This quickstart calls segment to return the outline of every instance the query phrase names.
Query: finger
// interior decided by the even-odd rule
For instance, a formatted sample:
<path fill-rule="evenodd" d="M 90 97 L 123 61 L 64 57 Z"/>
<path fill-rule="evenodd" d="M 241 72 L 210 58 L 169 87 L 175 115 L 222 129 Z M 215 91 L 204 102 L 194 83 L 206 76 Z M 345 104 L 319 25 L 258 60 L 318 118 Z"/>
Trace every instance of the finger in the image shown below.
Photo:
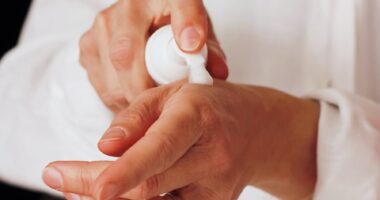
<path fill-rule="evenodd" d="M 148 88 L 154 87 L 154 83 L 147 71 L 145 65 L 145 47 L 151 19 L 144 10 L 146 6 L 143 6 L 142 1 L 119 1 L 116 6 L 120 11 L 114 13 L 123 13 L 124 17 L 118 15 L 113 17 L 114 21 L 111 22 L 112 35 L 110 43 L 109 57 L 110 61 L 117 71 L 118 77 L 122 87 L 125 92 L 128 101 L 132 101 L 140 93 Z"/>
<path fill-rule="evenodd" d="M 87 31 L 81 36 L 79 44 L 80 52 L 80 56 L 79 61 L 82 67 L 86 69 L 94 64 L 94 63 L 99 62 L 98 58 L 96 55 L 99 53 L 97 48 L 96 47 L 96 43 L 94 42 L 94 38 L 92 32 L 93 31 Z"/>
<path fill-rule="evenodd" d="M 199 51 L 204 45 L 206 41 L 208 33 L 208 28 L 207 13 L 202 1 L 203 0 L 194 0 L 190 1 L 186 0 L 170 0 L 171 14 L 171 21 L 174 33 L 175 38 L 178 45 L 183 51 L 191 53 Z"/>
<path fill-rule="evenodd" d="M 220 48 L 212 45 L 213 44 L 207 43 L 209 44 L 208 47 L 209 51 L 208 55 L 207 68 L 208 72 L 210 73 L 212 77 L 217 79 L 226 80 L 228 76 L 229 73 L 227 64 L 226 63 L 225 58 L 224 60 L 221 54 L 222 54 Z"/>
<path fill-rule="evenodd" d="M 204 187 L 199 184 L 193 184 L 185 188 L 178 190 L 174 193 L 170 193 L 163 195 L 165 196 L 156 197 L 150 200 L 186 200 L 203 199 L 211 200 L 230 199 L 236 199 L 237 197 L 236 198 L 232 198 L 228 195 L 224 196 L 219 194 L 220 190 L 212 190 L 206 187 Z"/>
<path fill-rule="evenodd" d="M 64 193 L 64 196 L 66 200 L 81 200 L 81 196 L 73 193 Z"/>
<path fill-rule="evenodd" d="M 128 101 L 127 101 L 124 93 L 121 88 L 116 88 L 114 89 L 112 88 L 102 93 L 99 93 L 99 95 L 105 105 L 114 113 L 118 113 L 129 105 Z"/>
<path fill-rule="evenodd" d="M 154 122 L 158 117 L 159 111 L 162 105 L 161 101 L 164 100 L 160 98 L 167 96 L 167 91 L 161 87 L 159 88 L 155 88 L 145 92 L 145 93 L 138 97 L 139 98 L 127 108 L 117 114 L 110 127 L 101 139 L 98 144 L 98 148 L 104 153 L 111 156 L 120 156 L 128 149 L 134 144 L 142 137 L 143 137 L 148 129 Z"/>
<path fill-rule="evenodd" d="M 59 191 L 64 192 L 64 195 L 67 200 L 92 200 L 93 188 L 96 178 L 103 170 L 112 163 L 109 161 L 86 162 L 80 161 L 61 161 L 49 164 L 45 169 L 43 175 L 43 179 L 48 186 Z M 57 189 L 56 181 L 58 175 L 61 183 L 63 184 Z M 127 193 L 124 197 L 128 197 Z M 120 200 L 123 198 L 117 198 Z"/>
<path fill-rule="evenodd" d="M 79 195 L 91 196 L 93 188 L 94 183 L 96 178 L 104 169 L 110 165 L 109 161 L 90 162 L 68 161 L 63 162 L 55 162 L 48 165 L 44 170 L 43 175 L 43 179 L 45 183 L 50 187 L 56 190 L 67 193 L 72 193 L 68 196 L 75 198 Z M 76 193 L 78 195 L 72 195 Z"/>
<path fill-rule="evenodd" d="M 81 196 L 80 199 L 77 200 L 95 200 L 95 199 L 89 196 Z"/>
<path fill-rule="evenodd" d="M 169 193 L 166 194 L 162 196 L 155 197 L 149 200 L 182 200 L 182 198 L 180 196 Z"/>
<path fill-rule="evenodd" d="M 228 67 L 226 61 L 226 56 L 220 45 L 220 44 L 214 31 L 213 24 L 209 17 L 208 19 L 208 26 L 209 28 L 207 46 L 208 44 L 208 56 L 207 69 L 212 76 L 213 77 L 219 79 L 226 80 L 228 76 Z"/>
<path fill-rule="evenodd" d="M 73 195 L 71 197 L 71 193 L 70 196 L 66 196 L 66 195 L 65 193 L 65 198 L 68 200 L 95 200 L 94 198 L 89 196 L 85 196 Z M 115 198 L 115 199 L 112 200 L 127 200 L 129 199 L 119 198 Z"/>
<path fill-rule="evenodd" d="M 147 199 L 164 193 L 169 191 L 173 191 L 191 184 L 197 181 L 211 173 L 208 169 L 215 169 L 211 165 L 212 162 L 204 162 L 207 158 L 207 153 L 204 149 L 196 147 L 192 149 L 171 167 L 163 173 L 151 177 L 135 188 L 128 192 L 124 197 L 134 199 Z"/>
<path fill-rule="evenodd" d="M 95 200 L 91 197 L 87 196 L 83 196 L 71 193 L 65 193 L 64 195 L 67 200 Z"/>
<path fill-rule="evenodd" d="M 185 81 L 184 80 L 171 84 L 151 89 L 141 95 L 127 108 L 117 114 L 110 127 L 99 142 L 98 147 L 101 151 L 107 155 L 120 157 L 121 155 L 141 138 L 158 117 L 159 112 L 162 108 L 163 102 L 179 89 Z"/>
<path fill-rule="evenodd" d="M 140 105 L 136 105 L 132 108 L 121 111 L 116 117 L 112 125 L 103 136 L 99 142 L 98 147 L 101 151 L 107 155 L 119 157 L 120 156 L 143 136 L 150 126 L 154 121 L 156 117 L 149 109 L 149 108 L 139 104 Z"/>
<path fill-rule="evenodd" d="M 216 187 L 212 188 L 206 187 L 200 184 L 196 183 L 180 190 L 178 190 L 178 192 L 177 196 L 182 200 L 205 199 L 210 200 L 233 199 L 230 195 L 229 195 L 224 192 L 225 188 Z M 220 183 L 218 184 L 222 184 L 224 183 Z"/>
<path fill-rule="evenodd" d="M 199 153 L 194 153 L 198 151 L 193 149 L 193 153 L 189 153 L 183 157 L 180 161 L 163 173 L 152 177 L 147 180 L 142 184 L 120 196 L 120 197 L 130 199 L 147 199 L 157 195 L 183 187 L 197 181 L 209 173 L 206 169 L 211 169 L 208 164 L 203 162 L 205 152 Z M 65 196 L 68 200 L 81 198 L 79 196 L 90 196 L 93 190 L 92 186 L 94 185 L 96 177 L 107 167 L 112 164 L 109 162 L 67 162 L 55 162 L 47 167 L 52 168 L 62 175 L 64 185 L 59 190 L 65 192 Z M 50 174 L 44 174 L 44 180 L 51 180 Z M 51 182 L 47 181 L 46 183 L 51 187 Z"/>
<path fill-rule="evenodd" d="M 182 106 L 166 106 L 167 109 L 162 112 L 159 118 L 148 130 L 145 136 L 127 151 L 123 155 L 120 159 L 116 161 L 101 174 L 96 181 L 96 192 L 98 190 L 97 199 L 112 199 L 120 194 L 133 188 L 155 174 L 161 173 L 174 164 L 179 158 L 183 156 L 186 152 L 200 137 L 201 130 L 196 130 L 199 117 L 197 117 L 193 107 L 180 104 Z"/>
<path fill-rule="evenodd" d="M 107 30 L 105 21 L 105 14 L 103 13 L 97 17 L 90 31 L 86 32 L 82 37 L 80 41 L 80 61 L 82 65 L 86 70 L 88 75 L 89 80 L 96 90 L 105 105 L 109 108 L 115 113 L 128 105 L 128 103 L 118 81 L 117 74 L 114 69 L 112 63 L 108 60 L 103 58 L 108 57 L 109 54 L 103 52 L 108 52 L 108 38 Z M 105 57 L 104 54 L 108 54 Z"/>

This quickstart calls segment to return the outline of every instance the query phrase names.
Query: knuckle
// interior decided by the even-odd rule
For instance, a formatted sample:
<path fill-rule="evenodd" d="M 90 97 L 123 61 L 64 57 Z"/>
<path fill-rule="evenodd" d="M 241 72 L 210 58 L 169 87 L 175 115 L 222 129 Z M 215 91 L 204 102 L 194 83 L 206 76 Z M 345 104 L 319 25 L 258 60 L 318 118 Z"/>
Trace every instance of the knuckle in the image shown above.
<path fill-rule="evenodd" d="M 134 57 L 134 54 L 133 39 L 129 37 L 125 36 L 117 39 L 113 42 L 114 44 L 111 48 L 110 55 L 110 59 L 116 70 L 125 70 L 130 68 Z"/>
<path fill-rule="evenodd" d="M 102 99 L 105 106 L 111 111 L 115 113 L 119 111 L 119 110 L 116 105 L 112 102 L 107 100 Z"/>
<path fill-rule="evenodd" d="M 219 194 L 218 196 L 217 193 L 223 192 L 221 191 L 215 191 L 215 189 L 210 187 L 210 183 L 199 183 L 197 184 L 190 185 L 183 189 L 184 191 L 185 189 L 186 193 L 184 193 L 185 199 L 192 199 L 211 200 L 219 200 L 224 199 L 222 200 L 228 199 L 224 195 L 221 199 Z M 220 182 L 218 185 L 221 184 Z"/>
<path fill-rule="evenodd" d="M 194 103 L 196 111 L 198 112 L 200 120 L 202 123 L 204 127 L 213 128 L 221 125 L 220 121 L 217 109 L 216 110 L 215 104 L 211 99 L 205 96 L 202 96 L 197 98 L 195 103 Z"/>
<path fill-rule="evenodd" d="M 81 66 L 85 69 L 87 69 L 88 65 L 89 66 L 86 58 L 82 55 L 80 55 L 79 62 Z"/>
<path fill-rule="evenodd" d="M 231 151 L 227 141 L 223 141 L 221 142 L 219 141 L 217 145 L 215 150 L 216 152 L 212 159 L 212 163 L 213 167 L 223 173 L 223 172 L 227 172 L 231 170 L 233 168 L 234 158 L 233 154 L 231 152 L 233 151 Z"/>
<path fill-rule="evenodd" d="M 158 193 L 158 190 L 160 185 L 160 181 L 158 175 L 155 175 L 148 179 L 140 186 L 139 191 L 139 198 L 142 199 L 148 199 L 152 196 L 157 194 L 155 193 Z"/>
<path fill-rule="evenodd" d="M 93 50 L 93 42 L 90 36 L 90 33 L 88 32 L 84 34 L 83 35 L 80 39 L 79 44 L 79 45 L 81 53 L 82 54 L 80 55 L 85 54 L 92 52 L 91 50 Z"/>
<path fill-rule="evenodd" d="M 103 10 L 99 12 L 96 16 L 93 24 L 91 28 L 91 30 L 98 31 L 107 30 L 108 26 L 108 23 L 106 22 L 109 22 L 111 17 L 110 15 L 112 11 L 109 7 L 108 9 Z"/>
<path fill-rule="evenodd" d="M 92 175 L 88 170 L 85 170 L 89 167 L 90 163 L 91 162 L 87 162 L 82 168 L 81 166 L 78 176 L 78 180 L 82 187 L 82 190 L 84 194 L 90 194 L 92 191 L 92 184 L 90 179 Z"/>
<path fill-rule="evenodd" d="M 218 196 L 216 192 L 213 190 L 208 188 L 204 188 L 202 191 L 203 194 L 202 195 L 204 199 L 213 200 L 220 200 L 220 196 Z M 221 199 L 228 199 L 225 196 Z"/>
<path fill-rule="evenodd" d="M 157 158 L 159 162 L 159 167 L 158 171 L 161 172 L 165 170 L 169 167 L 174 163 L 176 159 L 174 156 L 175 155 L 174 152 L 176 152 L 176 146 L 177 142 L 171 137 L 167 137 L 166 135 L 168 135 L 164 133 L 162 134 L 157 134 L 158 138 L 157 139 L 158 149 L 160 149 L 160 151 L 157 155 Z"/>
<path fill-rule="evenodd" d="M 91 46 L 89 45 L 93 42 L 89 40 L 90 36 L 90 31 L 89 31 L 85 33 L 81 36 L 79 43 L 80 45 L 81 50 L 82 49 L 86 49 L 86 47 Z"/>
<path fill-rule="evenodd" d="M 124 10 L 126 10 L 136 8 L 137 5 L 143 1 L 141 0 L 118 0 L 116 4 L 114 5 L 121 8 Z"/>
<path fill-rule="evenodd" d="M 117 92 L 115 93 L 105 93 L 100 95 L 101 98 L 104 104 L 109 108 L 111 108 L 111 110 L 118 110 L 117 107 L 123 105 L 127 105 L 128 103 L 128 102 L 125 97 L 122 93 L 117 93 Z"/>
<path fill-rule="evenodd" d="M 144 124 L 146 120 L 147 116 L 145 114 L 144 110 L 147 109 L 143 106 L 145 105 L 140 105 L 142 106 L 135 106 L 128 108 L 125 112 L 120 114 L 119 119 L 123 121 L 127 121 L 132 122 L 136 124 Z"/>
<path fill-rule="evenodd" d="M 208 40 L 207 43 L 208 48 L 209 52 L 211 52 L 215 53 L 215 55 L 223 59 L 223 61 L 226 61 L 227 59 L 227 57 L 225 53 L 221 47 L 218 41 L 216 39 L 214 40 Z"/>
<path fill-rule="evenodd" d="M 141 101 L 142 102 L 147 100 L 148 99 L 155 99 L 157 95 L 157 91 L 156 93 L 157 88 L 152 88 L 147 90 L 146 90 L 141 93 L 137 99 Z"/>
<path fill-rule="evenodd" d="M 114 106 L 114 103 L 111 97 L 107 94 L 105 95 L 101 95 L 101 98 L 104 104 L 109 108 Z"/>
<path fill-rule="evenodd" d="M 118 0 L 117 3 L 119 5 L 124 7 L 130 5 L 130 4 L 132 0 Z"/>
<path fill-rule="evenodd" d="M 86 32 L 81 38 L 79 42 L 80 56 L 80 57 L 79 61 L 82 66 L 86 68 L 86 67 L 90 67 L 90 60 L 93 60 L 95 56 L 96 57 L 99 57 L 97 49 L 95 45 L 95 41 L 93 41 L 93 39 L 90 34 L 90 32 Z"/>
<path fill-rule="evenodd" d="M 106 20 L 108 15 L 109 15 L 109 9 L 104 9 L 106 10 L 103 10 L 96 15 L 95 20 L 95 24 L 94 24 L 95 26 L 99 25 L 103 25 L 104 24 Z"/>
<path fill-rule="evenodd" d="M 160 101 L 163 97 L 165 95 L 164 91 L 160 88 L 156 87 L 157 88 L 150 88 L 144 91 L 137 97 L 136 98 L 136 102 L 144 102 L 149 101 L 150 103 L 150 105 L 158 105 Z M 149 107 L 145 105 L 141 105 L 146 109 L 149 109 Z"/>

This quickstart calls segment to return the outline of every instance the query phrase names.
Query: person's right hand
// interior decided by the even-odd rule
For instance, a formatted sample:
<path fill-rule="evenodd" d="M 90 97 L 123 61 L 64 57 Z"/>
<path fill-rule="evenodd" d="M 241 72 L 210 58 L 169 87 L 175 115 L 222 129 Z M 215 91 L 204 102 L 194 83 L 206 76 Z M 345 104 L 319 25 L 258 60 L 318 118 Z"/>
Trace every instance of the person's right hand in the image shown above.
<path fill-rule="evenodd" d="M 308 99 L 297 98 L 269 88 L 233 84 L 223 81 L 215 80 L 213 87 L 203 85 L 178 82 L 148 90 L 135 99 L 129 106 L 117 114 L 99 144 L 100 149 L 106 154 L 121 157 L 115 161 L 86 162 L 82 161 L 62 161 L 50 163 L 44 171 L 43 178 L 46 184 L 60 192 L 71 193 L 83 196 L 91 196 L 98 200 L 109 200 L 118 197 L 130 200 L 137 200 L 154 198 L 154 200 L 235 200 L 246 185 L 251 184 L 283 199 L 305 199 L 313 193 L 316 180 L 316 147 L 319 112 L 319 103 Z M 172 194 L 165 197 L 156 197 L 168 191 Z"/>
<path fill-rule="evenodd" d="M 176 41 L 180 48 L 184 51 L 190 53 L 199 51 L 207 42 L 209 49 L 209 54 L 207 66 L 209 71 L 214 78 L 222 79 L 226 79 L 228 75 L 228 71 L 223 51 L 222 51 L 213 31 L 204 6 L 202 0 L 119 0 L 110 7 L 99 13 L 91 29 L 83 35 L 80 44 L 81 53 L 80 58 L 81 63 L 87 71 L 89 79 L 100 97 L 107 107 L 116 112 L 125 107 L 139 94 L 145 90 L 155 86 L 153 81 L 147 72 L 145 64 L 145 47 L 147 39 L 154 31 L 163 26 L 168 24 L 172 25 Z"/>

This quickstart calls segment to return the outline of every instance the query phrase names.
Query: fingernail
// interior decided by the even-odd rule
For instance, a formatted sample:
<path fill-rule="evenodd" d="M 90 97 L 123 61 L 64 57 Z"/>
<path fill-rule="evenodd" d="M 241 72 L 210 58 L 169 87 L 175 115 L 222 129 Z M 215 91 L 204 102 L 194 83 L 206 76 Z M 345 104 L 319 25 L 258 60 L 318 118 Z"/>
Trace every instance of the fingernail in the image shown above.
<path fill-rule="evenodd" d="M 193 51 L 199 47 L 201 40 L 199 32 L 193 27 L 186 27 L 182 32 L 180 36 L 180 44 L 182 49 L 186 51 Z"/>
<path fill-rule="evenodd" d="M 48 167 L 44 169 L 43 174 L 43 179 L 46 184 L 50 187 L 54 189 L 58 190 L 62 187 L 63 183 L 63 179 L 61 173 L 57 170 L 56 169 L 51 167 Z"/>
<path fill-rule="evenodd" d="M 81 197 L 79 195 L 71 193 L 64 193 L 65 198 L 68 200 L 81 200 Z"/>
<path fill-rule="evenodd" d="M 114 127 L 107 130 L 107 131 L 101 139 L 100 142 L 107 142 L 121 140 L 125 139 L 127 136 L 127 132 L 124 128 L 118 127 Z"/>
<path fill-rule="evenodd" d="M 103 187 L 103 188 L 98 191 L 97 195 L 97 199 L 100 200 L 110 200 L 116 197 L 118 194 L 120 190 L 118 189 L 120 188 L 116 186 L 118 185 L 112 184 L 108 184 L 104 186 Z"/>

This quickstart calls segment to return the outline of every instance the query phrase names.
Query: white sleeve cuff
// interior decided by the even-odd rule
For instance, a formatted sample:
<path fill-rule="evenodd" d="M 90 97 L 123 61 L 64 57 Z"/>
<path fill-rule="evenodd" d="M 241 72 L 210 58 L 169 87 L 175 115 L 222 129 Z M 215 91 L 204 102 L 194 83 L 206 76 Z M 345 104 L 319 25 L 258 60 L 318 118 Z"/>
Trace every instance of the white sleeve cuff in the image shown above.
<path fill-rule="evenodd" d="M 317 200 L 336 200 L 340 199 L 351 200 L 356 200 L 360 199 L 367 200 L 376 200 L 380 199 L 380 105 L 367 99 L 340 91 L 331 89 L 327 89 L 315 93 L 312 97 L 321 101 L 321 112 L 319 126 L 317 153 L 318 177 L 314 198 Z"/>

